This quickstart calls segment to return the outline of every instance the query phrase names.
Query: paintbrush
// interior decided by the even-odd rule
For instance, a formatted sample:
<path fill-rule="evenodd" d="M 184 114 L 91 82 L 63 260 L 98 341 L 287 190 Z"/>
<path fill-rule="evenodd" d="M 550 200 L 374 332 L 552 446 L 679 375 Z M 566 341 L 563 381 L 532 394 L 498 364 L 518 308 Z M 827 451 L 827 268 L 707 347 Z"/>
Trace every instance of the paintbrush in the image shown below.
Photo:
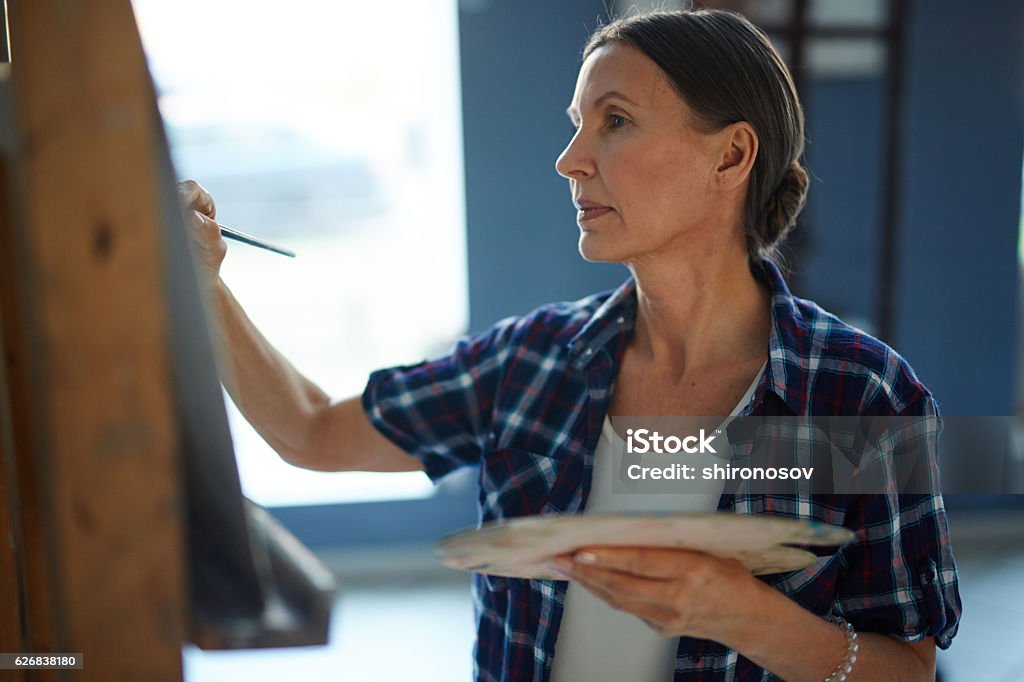
<path fill-rule="evenodd" d="M 222 236 L 237 241 L 293 258 L 296 256 L 295 252 L 276 245 L 259 238 L 240 231 L 222 224 L 218 223 Z"/>

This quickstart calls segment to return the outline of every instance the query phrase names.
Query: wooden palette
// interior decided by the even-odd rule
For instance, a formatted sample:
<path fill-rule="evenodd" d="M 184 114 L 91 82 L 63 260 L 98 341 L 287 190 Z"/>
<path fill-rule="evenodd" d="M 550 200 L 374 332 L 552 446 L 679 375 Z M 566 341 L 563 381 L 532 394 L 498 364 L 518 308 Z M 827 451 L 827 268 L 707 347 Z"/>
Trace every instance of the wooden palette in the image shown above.
<path fill-rule="evenodd" d="M 855 537 L 850 530 L 817 522 L 768 516 L 749 516 L 730 513 L 676 513 L 672 514 L 605 514 L 532 516 L 494 522 L 447 536 L 437 543 L 436 552 L 443 563 L 452 568 L 500 576 L 535 579 L 554 579 L 550 563 L 555 556 L 594 546 L 679 548 L 694 550 L 739 560 L 755 575 L 785 572 L 802 568 L 816 561 L 816 554 L 790 545 L 819 546 L 841 546 Z"/>

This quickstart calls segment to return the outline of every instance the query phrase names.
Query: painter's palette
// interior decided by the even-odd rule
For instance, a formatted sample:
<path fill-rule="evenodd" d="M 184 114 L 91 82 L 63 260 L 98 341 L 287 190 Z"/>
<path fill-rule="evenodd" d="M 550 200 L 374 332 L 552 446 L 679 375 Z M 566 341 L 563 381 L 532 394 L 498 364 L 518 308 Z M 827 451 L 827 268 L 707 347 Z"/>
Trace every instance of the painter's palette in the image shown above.
<path fill-rule="evenodd" d="M 500 576 L 536 579 L 555 579 L 549 564 L 553 557 L 583 548 L 600 546 L 677 548 L 694 550 L 739 560 L 755 575 L 785 572 L 799 569 L 814 563 L 817 555 L 793 545 L 812 546 L 841 546 L 854 538 L 849 529 L 814 522 L 765 515 L 750 516 L 727 513 L 678 513 L 674 514 L 605 514 L 532 516 L 490 523 L 445 537 L 437 545 L 436 550 L 442 562 L 452 568 Z"/>

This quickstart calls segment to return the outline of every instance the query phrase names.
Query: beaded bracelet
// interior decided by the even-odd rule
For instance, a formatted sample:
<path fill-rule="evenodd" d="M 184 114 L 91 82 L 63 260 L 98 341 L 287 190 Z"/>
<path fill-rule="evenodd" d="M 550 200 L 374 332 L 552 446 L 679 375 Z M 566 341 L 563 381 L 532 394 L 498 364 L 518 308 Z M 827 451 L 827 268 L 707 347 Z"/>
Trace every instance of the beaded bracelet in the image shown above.
<path fill-rule="evenodd" d="M 859 649 L 858 634 L 850 623 L 840 616 L 831 615 L 826 620 L 840 626 L 843 630 L 847 640 L 847 650 L 843 659 L 835 669 L 823 682 L 846 682 L 848 676 L 852 671 L 857 658 L 857 653 Z"/>

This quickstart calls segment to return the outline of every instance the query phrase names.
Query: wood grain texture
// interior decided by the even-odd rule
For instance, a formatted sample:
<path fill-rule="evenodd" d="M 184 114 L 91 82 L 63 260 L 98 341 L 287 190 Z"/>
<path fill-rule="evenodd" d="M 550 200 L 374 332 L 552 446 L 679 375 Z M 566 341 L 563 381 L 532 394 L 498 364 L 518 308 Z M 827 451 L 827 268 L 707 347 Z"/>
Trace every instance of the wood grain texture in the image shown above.
<path fill-rule="evenodd" d="M 29 356 L 24 326 L 24 313 L 21 263 L 18 256 L 22 251 L 23 232 L 16 227 L 19 215 L 15 192 L 16 142 L 12 133 L 13 123 L 9 64 L 3 64 L 0 70 L 0 220 L 0 349 L 2 360 L 0 364 L 0 542 L 0 602 L 6 606 L 0 610 L 0 652 L 30 651 L 22 610 L 30 606 L 22 601 L 22 593 L 29 579 L 25 568 L 38 567 L 31 578 L 43 592 L 48 583 L 43 568 L 46 562 L 41 542 L 26 548 L 23 539 L 26 530 L 39 530 L 40 515 L 32 482 L 32 441 L 28 401 L 29 385 L 26 363 Z M 29 613 L 25 616 L 46 631 L 52 630 L 52 603 L 44 597 L 30 605 L 39 613 Z M 27 671 L 5 671 L 13 682 L 22 682 L 27 679 Z M 52 651 L 52 642 L 40 636 L 39 645 L 42 651 Z M 26 461 L 21 467 L 16 464 L 18 454 Z M 25 495 L 20 490 L 28 485 Z"/>
<path fill-rule="evenodd" d="M 53 624 L 31 624 L 35 644 L 84 653 L 85 668 L 74 680 L 180 680 L 184 617 L 182 517 L 175 417 L 172 401 L 154 150 L 160 148 L 152 87 L 128 0 L 13 0 L 9 3 L 13 80 L 19 127 L 24 215 L 23 289 L 28 303 L 24 333 L 32 354 L 31 417 L 36 465 L 35 487 L 43 517 L 39 534 L 25 539 L 46 556 L 47 566 L 30 568 L 51 577 L 46 594 L 38 582 L 27 589 L 28 602 L 53 600 Z"/>
<path fill-rule="evenodd" d="M 3 607 L 0 611 L 0 652 L 21 652 L 26 650 L 25 634 L 21 618 L 22 611 L 20 553 L 20 526 L 14 513 L 18 503 L 13 464 L 14 457 L 10 415 L 10 402 L 6 390 L 6 378 L 0 375 L 0 456 L 0 603 Z M 11 682 L 21 682 L 26 679 L 24 671 L 5 671 Z M 0 338 L 0 351 L 4 347 Z"/>

